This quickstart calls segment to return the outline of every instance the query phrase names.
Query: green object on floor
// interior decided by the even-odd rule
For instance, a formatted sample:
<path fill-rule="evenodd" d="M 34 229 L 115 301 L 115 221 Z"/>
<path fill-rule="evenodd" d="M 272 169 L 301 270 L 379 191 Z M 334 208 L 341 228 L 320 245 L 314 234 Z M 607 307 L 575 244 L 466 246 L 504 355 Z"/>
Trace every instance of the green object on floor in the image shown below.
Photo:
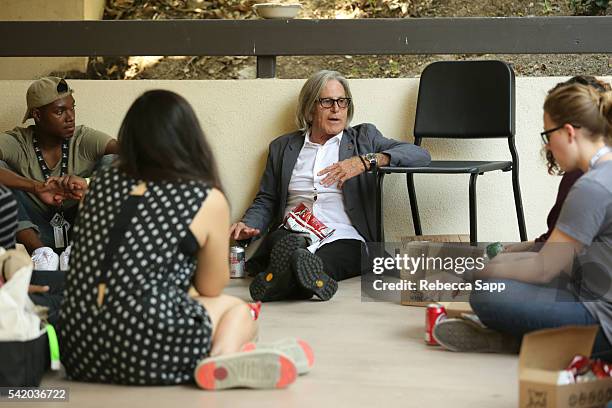
<path fill-rule="evenodd" d="M 51 324 L 47 324 L 46 329 L 49 342 L 50 355 L 51 365 L 51 370 L 60 370 L 60 353 L 58 340 L 56 332 L 54 328 Z"/>
<path fill-rule="evenodd" d="M 503 244 L 499 242 L 495 242 L 488 245 L 487 244 L 486 251 L 487 256 L 489 259 L 493 259 L 493 258 L 504 250 L 504 248 Z"/>

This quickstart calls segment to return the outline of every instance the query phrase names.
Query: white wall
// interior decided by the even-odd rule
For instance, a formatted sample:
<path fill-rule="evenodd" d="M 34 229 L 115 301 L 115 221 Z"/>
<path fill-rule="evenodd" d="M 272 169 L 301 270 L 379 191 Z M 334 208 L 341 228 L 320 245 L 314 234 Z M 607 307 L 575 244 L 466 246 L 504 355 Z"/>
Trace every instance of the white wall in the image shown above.
<path fill-rule="evenodd" d="M 77 103 L 77 122 L 116 135 L 124 114 L 133 100 L 145 90 L 156 88 L 170 89 L 186 97 L 193 106 L 218 160 L 223 183 L 232 207 L 232 219 L 238 219 L 254 197 L 265 162 L 268 144 L 274 137 L 294 130 L 293 117 L 297 95 L 304 80 L 257 80 L 221 81 L 71 81 Z M 541 107 L 547 90 L 564 78 L 517 78 L 517 146 L 520 158 L 520 177 L 528 234 L 531 239 L 546 230 L 545 217 L 555 199 L 559 178 L 547 175 L 545 165 L 540 153 Z M 369 122 L 376 124 L 385 136 L 412 142 L 411 132 L 413 125 L 418 79 L 364 79 L 350 81 L 356 108 L 354 123 Z M 468 175 L 435 176 L 431 175 L 416 175 L 416 186 L 424 234 L 468 233 Z M 512 194 L 510 173 L 495 172 L 478 178 L 479 240 L 519 240 Z M 400 236 L 413 234 L 404 176 L 388 175 L 385 184 L 385 220 L 387 240 L 398 240 Z M 505 139 L 498 141 L 472 141 L 461 143 L 445 141 L 426 141 L 425 145 L 436 159 L 510 160 Z M 25 110 L 25 93 L 30 81 L 0 81 L 0 92 L 3 96 L 4 107 L 0 113 L 0 129 L 8 129 L 17 125 Z"/>

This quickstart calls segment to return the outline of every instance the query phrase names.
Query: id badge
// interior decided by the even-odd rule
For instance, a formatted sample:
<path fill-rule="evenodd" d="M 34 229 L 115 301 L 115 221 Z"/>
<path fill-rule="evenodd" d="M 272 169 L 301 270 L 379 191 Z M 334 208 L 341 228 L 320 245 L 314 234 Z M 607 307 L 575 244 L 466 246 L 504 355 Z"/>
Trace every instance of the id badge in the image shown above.
<path fill-rule="evenodd" d="M 58 248 L 64 248 L 69 245 L 68 232 L 70 225 L 64 218 L 62 214 L 56 213 L 51 220 L 50 223 L 53 228 L 55 247 Z"/>

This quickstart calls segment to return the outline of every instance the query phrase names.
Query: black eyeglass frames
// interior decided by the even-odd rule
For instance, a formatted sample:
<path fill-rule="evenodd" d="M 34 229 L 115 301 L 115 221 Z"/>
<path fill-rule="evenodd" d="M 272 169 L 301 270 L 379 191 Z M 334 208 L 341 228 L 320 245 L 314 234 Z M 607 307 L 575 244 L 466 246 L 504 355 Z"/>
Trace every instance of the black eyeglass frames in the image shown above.
<path fill-rule="evenodd" d="M 550 135 L 554 132 L 561 129 L 566 125 L 564 123 L 563 125 L 553 128 L 545 130 L 544 131 L 540 133 L 542 140 L 545 145 L 549 144 L 550 140 Z M 571 124 L 575 128 L 579 128 L 582 126 Z"/>
<path fill-rule="evenodd" d="M 346 108 L 350 105 L 351 99 L 352 98 L 348 98 L 344 97 L 345 98 L 319 98 L 318 101 L 321 107 L 327 109 L 332 108 L 334 104 L 337 104 L 338 108 L 342 109 Z"/>

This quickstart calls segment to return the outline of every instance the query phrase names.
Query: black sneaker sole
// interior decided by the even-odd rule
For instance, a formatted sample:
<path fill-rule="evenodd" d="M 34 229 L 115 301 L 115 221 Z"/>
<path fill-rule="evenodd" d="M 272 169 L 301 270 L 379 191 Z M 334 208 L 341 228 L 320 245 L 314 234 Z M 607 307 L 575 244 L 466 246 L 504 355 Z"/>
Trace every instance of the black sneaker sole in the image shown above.
<path fill-rule="evenodd" d="M 450 318 L 442 321 L 436 324 L 432 332 L 434 339 L 443 347 L 451 351 L 460 352 L 503 353 L 516 353 L 520 347 L 518 340 L 511 338 L 493 330 L 484 328 L 479 326 L 473 322 L 462 319 L 454 318 Z"/>
<path fill-rule="evenodd" d="M 257 274 L 249 287 L 250 294 L 253 300 L 265 302 L 286 299 L 291 297 L 297 286 L 292 273 L 290 262 L 291 256 L 296 250 L 307 246 L 307 242 L 305 238 L 301 236 L 292 234 L 284 237 L 275 244 L 271 252 L 270 258 L 270 262 L 268 270 Z"/>
<path fill-rule="evenodd" d="M 332 298 L 338 289 L 338 285 L 336 281 L 327 275 L 324 271 L 323 261 L 318 257 L 305 249 L 298 249 L 293 255 L 291 260 L 294 267 L 294 271 L 298 282 L 303 288 L 313 292 L 318 297 L 322 300 L 326 301 Z"/>

